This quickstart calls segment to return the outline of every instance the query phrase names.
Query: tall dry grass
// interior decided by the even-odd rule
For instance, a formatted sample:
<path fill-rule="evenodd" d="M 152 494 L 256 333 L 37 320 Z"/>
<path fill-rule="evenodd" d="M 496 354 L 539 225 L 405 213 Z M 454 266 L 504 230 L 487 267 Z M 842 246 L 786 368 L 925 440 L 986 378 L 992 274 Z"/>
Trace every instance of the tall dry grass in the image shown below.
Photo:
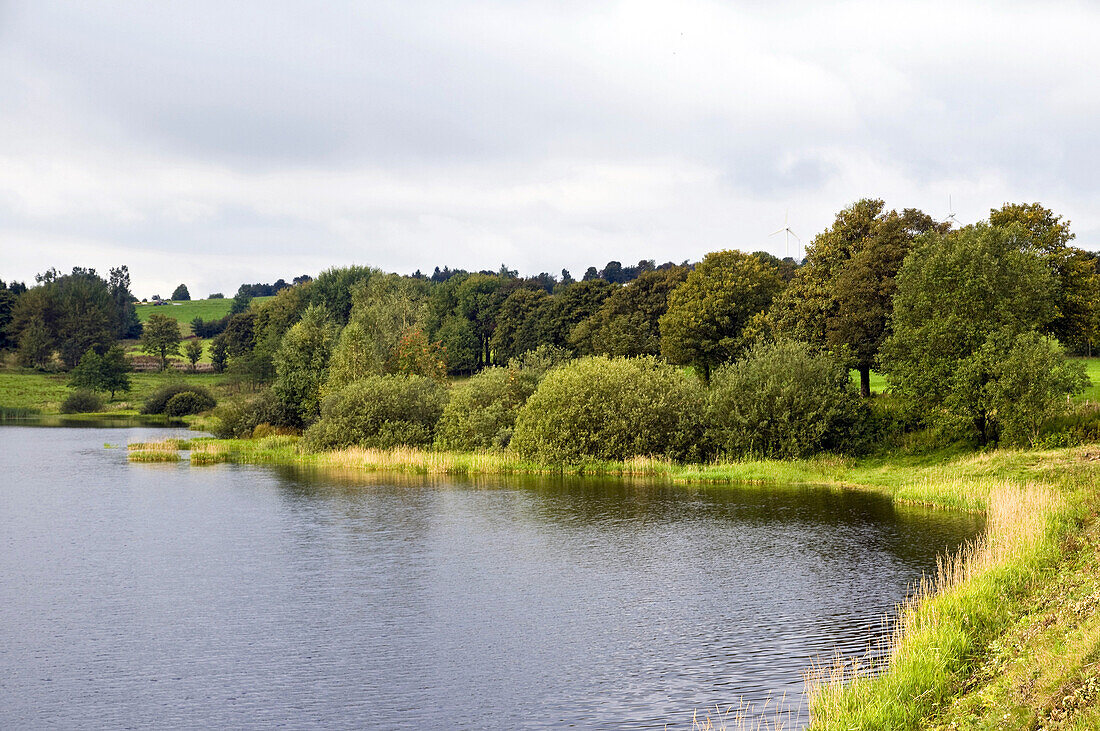
<path fill-rule="evenodd" d="M 133 451 L 170 451 L 188 450 L 191 446 L 190 440 L 182 438 L 169 437 L 161 440 L 149 442 L 132 442 L 127 445 L 128 450 Z"/>
<path fill-rule="evenodd" d="M 159 441 L 147 442 L 134 442 L 127 445 L 129 461 L 150 463 L 157 462 L 178 462 L 181 458 L 179 452 L 190 448 L 190 443 L 187 439 L 167 438 Z"/>
<path fill-rule="evenodd" d="M 736 706 L 730 705 L 723 709 L 717 705 L 712 709 L 706 711 L 693 713 L 691 731 L 791 731 L 802 728 L 805 709 L 805 697 L 799 704 L 790 704 L 785 695 L 779 699 L 768 698 L 760 707 L 741 698 Z"/>
<path fill-rule="evenodd" d="M 915 717 L 924 702 L 932 702 L 942 693 L 952 671 L 964 658 L 951 655 L 975 649 L 967 642 L 984 620 L 982 614 L 994 615 L 1003 588 L 994 575 L 1001 571 L 1024 573 L 1049 536 L 1052 517 L 1064 506 L 1061 495 L 1047 486 L 1002 482 L 985 485 L 988 496 L 986 532 L 954 553 L 938 558 L 936 572 L 922 578 L 896 610 L 896 616 L 879 652 L 856 658 L 835 657 L 828 665 L 813 667 L 805 676 L 814 728 L 874 728 L 886 718 Z M 924 688 L 920 695 L 908 691 Z M 879 677 L 888 669 L 891 677 Z"/>
<path fill-rule="evenodd" d="M 577 465 L 557 466 L 536 463 L 517 458 L 505 452 L 489 451 L 463 452 L 446 452 L 407 447 L 383 449 L 351 447 L 341 450 L 319 453 L 310 457 L 309 462 L 320 466 L 371 471 L 415 472 L 425 474 L 456 475 L 511 474 L 543 474 L 564 472 L 573 474 L 612 475 L 637 477 L 650 476 L 667 476 L 673 469 L 673 463 L 668 460 L 641 456 L 620 462 L 589 462 Z"/>

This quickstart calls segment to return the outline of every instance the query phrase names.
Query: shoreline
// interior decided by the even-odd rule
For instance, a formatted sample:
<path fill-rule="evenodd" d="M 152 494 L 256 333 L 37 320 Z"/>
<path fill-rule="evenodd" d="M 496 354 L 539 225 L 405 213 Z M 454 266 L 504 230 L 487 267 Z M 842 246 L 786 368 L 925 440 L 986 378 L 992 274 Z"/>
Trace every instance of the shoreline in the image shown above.
<path fill-rule="evenodd" d="M 866 459 L 824 457 L 795 461 L 749 461 L 704 465 L 681 465 L 651 458 L 554 466 L 513 459 L 503 453 L 459 453 L 409 449 L 377 450 L 354 448 L 316 454 L 299 454 L 295 436 L 270 436 L 246 440 L 190 439 L 191 463 L 197 467 L 220 463 L 290 465 L 363 472 L 445 475 L 553 474 L 655 479 L 681 484 L 798 484 L 877 491 L 900 503 L 986 513 L 987 533 L 954 556 L 944 556 L 937 576 L 928 578 L 899 610 L 897 630 L 890 644 L 888 671 L 873 676 L 861 675 L 858 667 L 839 663 L 810 671 L 812 729 L 955 728 L 1032 728 L 1054 722 L 1067 729 L 1100 727 L 1100 530 L 1099 449 L 1096 445 L 1048 450 L 1009 450 Z M 130 449 L 133 461 L 177 461 L 179 444 L 162 444 Z"/>

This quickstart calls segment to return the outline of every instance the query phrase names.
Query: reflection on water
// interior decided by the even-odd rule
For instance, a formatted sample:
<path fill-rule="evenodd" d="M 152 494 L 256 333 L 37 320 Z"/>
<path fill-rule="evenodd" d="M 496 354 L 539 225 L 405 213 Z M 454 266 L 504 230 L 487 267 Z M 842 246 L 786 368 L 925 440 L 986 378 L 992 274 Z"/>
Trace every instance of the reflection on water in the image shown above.
<path fill-rule="evenodd" d="M 873 494 L 808 488 L 681 487 L 620 480 L 529 478 L 436 479 L 233 466 L 127 465 L 123 450 L 103 450 L 103 442 L 121 442 L 118 431 L 0 429 L 0 473 L 12 476 L 0 489 L 0 726 L 327 726 L 380 728 L 689 728 L 692 709 L 801 692 L 801 673 L 814 658 L 865 650 L 908 585 L 934 566 L 936 554 L 982 528 L 976 516 L 893 505 Z M 149 439 L 155 432 L 142 428 L 124 439 Z"/>
<path fill-rule="evenodd" d="M 121 415 L 99 414 L 94 416 L 74 415 L 36 415 L 0 420 L 0 426 L 85 428 L 94 429 L 121 428 L 184 428 L 188 425 L 181 419 L 175 419 L 159 415 Z"/>

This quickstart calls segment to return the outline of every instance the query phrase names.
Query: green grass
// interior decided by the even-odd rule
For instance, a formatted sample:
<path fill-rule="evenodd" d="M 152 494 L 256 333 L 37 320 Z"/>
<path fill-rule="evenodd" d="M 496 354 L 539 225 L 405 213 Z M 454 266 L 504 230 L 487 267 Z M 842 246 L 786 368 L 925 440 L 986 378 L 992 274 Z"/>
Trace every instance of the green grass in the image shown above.
<path fill-rule="evenodd" d="M 19 369 L 0 369 L 0 410 L 33 410 L 43 414 L 58 414 L 60 404 L 71 391 L 66 385 L 68 374 L 51 374 Z M 167 371 L 163 373 L 131 373 L 132 389 L 129 393 L 118 393 L 115 400 L 105 401 L 105 413 L 136 413 L 146 398 L 159 388 L 170 383 L 183 382 L 206 386 L 219 400 L 236 390 L 236 386 L 229 377 L 220 374 L 200 373 L 194 374 L 183 372 Z"/>
<path fill-rule="evenodd" d="M 139 340 L 126 340 L 121 342 L 128 356 L 144 356 L 148 355 L 143 350 Z M 211 348 L 212 338 L 199 340 L 203 345 L 203 354 L 197 362 L 201 364 L 208 364 L 212 362 L 211 355 Z M 180 350 L 180 354 L 169 357 L 170 361 L 176 361 L 188 366 L 189 362 L 184 355 L 187 338 L 181 343 Z M 189 325 L 188 332 L 190 332 Z"/>
<path fill-rule="evenodd" d="M 222 318 L 229 313 L 233 302 L 233 298 L 222 298 L 220 299 L 182 301 L 164 305 L 136 304 L 135 307 L 140 321 L 146 322 L 150 314 L 158 314 L 168 316 L 178 321 L 184 338 L 193 334 L 189 323 L 196 317 L 200 317 L 204 320 L 214 320 Z M 261 303 L 271 297 L 258 297 L 251 300 L 255 303 Z"/>
<path fill-rule="evenodd" d="M 1086 358 L 1082 357 L 1071 359 L 1083 362 L 1086 368 L 1086 372 L 1092 384 L 1082 393 L 1075 397 L 1075 401 L 1090 401 L 1094 403 L 1100 403 L 1100 357 Z M 870 377 L 870 385 L 872 393 L 880 394 L 886 391 L 888 387 L 886 377 L 872 370 Z M 850 374 L 854 384 L 859 384 L 859 372 L 852 370 Z"/>
<path fill-rule="evenodd" d="M 214 320 L 222 318 L 229 313 L 233 300 L 228 298 L 208 300 L 194 300 L 174 303 L 166 305 L 134 305 L 140 321 L 146 322 L 151 314 L 165 315 L 175 319 L 179 322 L 182 334 L 187 337 L 193 334 L 189 323 L 196 317 L 200 317 L 204 320 Z"/>

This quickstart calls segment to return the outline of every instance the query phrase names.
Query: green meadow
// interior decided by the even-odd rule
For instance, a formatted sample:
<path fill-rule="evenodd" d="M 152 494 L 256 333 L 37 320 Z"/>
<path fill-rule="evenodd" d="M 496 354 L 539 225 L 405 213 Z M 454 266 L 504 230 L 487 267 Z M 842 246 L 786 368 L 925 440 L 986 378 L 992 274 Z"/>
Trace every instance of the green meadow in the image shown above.
<path fill-rule="evenodd" d="M 151 314 L 158 314 L 167 316 L 177 320 L 180 324 L 181 334 L 185 337 L 189 337 L 193 334 L 189 323 L 196 317 L 200 317 L 204 320 L 217 320 L 228 314 L 233 302 L 232 298 L 183 301 L 174 301 L 165 305 L 142 304 L 135 305 L 139 320 L 145 323 Z M 256 297 L 252 302 L 261 303 L 271 297 Z"/>
<path fill-rule="evenodd" d="M 60 403 L 73 391 L 67 386 L 68 374 L 50 374 L 19 369 L 0 369 L 0 409 L 30 410 L 43 414 L 58 414 Z M 229 395 L 240 388 L 228 377 L 220 374 L 200 373 L 194 374 L 169 370 L 165 372 L 131 373 L 132 390 L 127 393 L 118 393 L 114 401 L 105 401 L 104 411 L 111 413 L 136 413 L 146 398 L 159 388 L 170 383 L 185 382 L 203 386 L 211 390 L 217 398 Z"/>

